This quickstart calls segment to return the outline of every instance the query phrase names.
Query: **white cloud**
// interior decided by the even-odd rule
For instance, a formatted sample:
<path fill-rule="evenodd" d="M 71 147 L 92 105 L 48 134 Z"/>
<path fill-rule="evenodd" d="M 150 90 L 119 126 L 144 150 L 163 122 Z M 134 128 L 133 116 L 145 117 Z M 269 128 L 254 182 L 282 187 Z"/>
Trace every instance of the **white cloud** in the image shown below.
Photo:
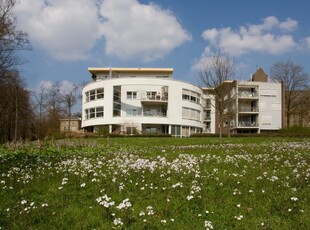
<path fill-rule="evenodd" d="M 105 0 L 101 1 L 95 0 L 21 0 L 15 9 L 20 27 L 28 33 L 34 47 L 37 45 L 47 52 L 51 56 L 56 59 L 65 60 L 78 60 L 88 58 L 88 53 L 101 38 L 105 38 L 105 54 L 124 59 L 133 58 L 148 60 L 152 60 L 164 57 L 175 48 L 187 41 L 191 39 L 189 33 L 181 27 L 175 16 L 170 12 L 152 4 L 147 5 L 141 4 L 136 0 Z"/>
<path fill-rule="evenodd" d="M 280 28 L 285 30 L 288 31 L 293 31 L 297 28 L 298 24 L 298 21 L 294 20 L 290 18 L 286 18 L 288 19 L 286 21 L 281 23 L 279 26 Z"/>
<path fill-rule="evenodd" d="M 310 37 L 306 37 L 308 38 L 305 38 L 303 42 L 304 42 L 307 48 L 310 49 Z"/>
<path fill-rule="evenodd" d="M 101 6 L 101 14 L 106 20 L 103 29 L 106 40 L 106 54 L 108 55 L 115 56 L 121 59 L 127 59 L 132 57 L 146 61 L 162 58 L 175 48 L 192 39 L 188 32 L 184 30 L 178 22 L 175 16 L 169 11 L 161 9 L 159 6 L 153 4 L 147 5 L 141 4 L 136 0 L 105 0 Z"/>
<path fill-rule="evenodd" d="M 262 23 L 257 25 L 252 25 L 242 26 L 237 30 L 232 30 L 230 27 L 219 29 L 214 28 L 206 30 L 202 33 L 202 37 L 208 42 L 210 46 L 219 48 L 223 49 L 227 51 L 232 55 L 239 56 L 253 51 L 258 52 L 263 52 L 276 55 L 291 51 L 298 46 L 291 35 L 277 32 L 280 29 L 285 32 L 289 32 L 297 28 L 298 22 L 289 18 L 285 22 L 280 22 L 275 16 L 271 16 L 264 19 Z"/>
<path fill-rule="evenodd" d="M 17 5 L 16 10 L 19 22 L 24 30 L 28 32 L 32 43 L 37 44 L 49 53 L 49 55 L 57 59 L 68 60 L 73 60 L 86 59 L 87 51 L 93 47 L 99 35 L 100 27 L 99 20 L 96 13 L 97 11 L 97 7 L 93 1 L 85 0 L 49 0 L 45 1 L 39 0 L 23 0 Z"/>

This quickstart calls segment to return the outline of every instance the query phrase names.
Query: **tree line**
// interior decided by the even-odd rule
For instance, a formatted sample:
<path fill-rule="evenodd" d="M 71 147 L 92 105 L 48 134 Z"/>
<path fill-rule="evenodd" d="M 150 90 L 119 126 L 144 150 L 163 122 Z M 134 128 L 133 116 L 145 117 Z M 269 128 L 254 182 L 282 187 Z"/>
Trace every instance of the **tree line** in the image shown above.
<path fill-rule="evenodd" d="M 71 113 L 72 107 L 77 103 L 77 85 L 73 89 L 65 92 L 61 92 L 59 83 L 54 83 L 49 87 L 41 85 L 40 89 L 34 93 L 27 88 L 25 80 L 20 75 L 19 66 L 25 63 L 20 54 L 21 51 L 31 51 L 31 45 L 27 33 L 17 28 L 17 23 L 16 18 L 13 13 L 13 7 L 17 4 L 17 0 L 0 0 L 0 143 L 11 141 L 16 141 L 20 139 L 41 139 L 59 132 L 59 119 L 65 116 L 73 116 Z"/>

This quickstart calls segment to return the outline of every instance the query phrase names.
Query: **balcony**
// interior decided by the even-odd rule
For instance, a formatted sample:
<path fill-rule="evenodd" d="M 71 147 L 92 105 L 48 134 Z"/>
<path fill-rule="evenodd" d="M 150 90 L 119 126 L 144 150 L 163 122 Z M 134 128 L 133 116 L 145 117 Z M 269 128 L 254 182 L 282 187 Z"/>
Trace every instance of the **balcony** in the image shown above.
<path fill-rule="evenodd" d="M 255 122 L 247 121 L 239 121 L 238 126 L 240 128 L 258 128 L 258 126 L 259 126 L 257 122 L 253 121 Z"/>
<path fill-rule="evenodd" d="M 259 113 L 259 109 L 256 107 L 239 107 L 238 109 L 238 113 Z"/>
<path fill-rule="evenodd" d="M 162 95 L 159 93 L 155 95 L 151 95 L 143 96 L 141 98 L 141 103 L 144 104 L 167 104 L 168 102 L 168 95 L 167 93 L 163 95 Z"/>
<path fill-rule="evenodd" d="M 150 117 L 167 117 L 167 113 L 165 112 L 149 111 L 143 111 L 143 116 Z"/>
<path fill-rule="evenodd" d="M 239 87 L 241 86 L 239 86 L 238 90 L 238 94 L 237 94 L 239 99 L 247 99 L 245 100 L 253 99 L 251 100 L 255 99 L 258 99 L 258 87 L 244 86 Z"/>
<path fill-rule="evenodd" d="M 211 115 L 205 115 L 204 120 L 206 121 L 210 121 L 211 119 Z"/>

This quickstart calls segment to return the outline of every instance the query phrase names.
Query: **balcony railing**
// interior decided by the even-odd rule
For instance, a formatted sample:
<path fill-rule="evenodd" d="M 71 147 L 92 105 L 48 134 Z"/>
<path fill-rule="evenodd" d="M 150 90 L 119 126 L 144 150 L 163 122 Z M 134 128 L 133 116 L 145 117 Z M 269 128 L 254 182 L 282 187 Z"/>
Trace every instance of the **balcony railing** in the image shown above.
<path fill-rule="evenodd" d="M 251 108 L 245 107 L 239 107 L 238 110 L 239 113 L 249 113 L 253 112 L 251 113 L 259 112 L 259 109 L 256 107 L 249 107 Z"/>
<path fill-rule="evenodd" d="M 258 97 L 258 93 L 254 92 L 243 91 L 239 91 L 238 93 L 238 97 L 241 98 L 253 98 Z"/>
<path fill-rule="evenodd" d="M 204 118 L 204 120 L 211 120 L 211 115 L 206 115 Z"/>
<path fill-rule="evenodd" d="M 152 112 L 144 111 L 143 114 L 143 116 L 150 117 L 167 117 L 167 113 L 161 112 Z"/>
<path fill-rule="evenodd" d="M 147 102 L 145 101 L 154 102 L 167 102 L 168 100 L 168 96 L 167 94 L 163 95 L 159 95 L 161 94 L 157 95 L 143 96 L 141 98 L 142 103 L 143 102 Z"/>
<path fill-rule="evenodd" d="M 239 127 L 258 127 L 258 123 L 257 122 L 245 121 L 239 121 L 238 126 Z"/>

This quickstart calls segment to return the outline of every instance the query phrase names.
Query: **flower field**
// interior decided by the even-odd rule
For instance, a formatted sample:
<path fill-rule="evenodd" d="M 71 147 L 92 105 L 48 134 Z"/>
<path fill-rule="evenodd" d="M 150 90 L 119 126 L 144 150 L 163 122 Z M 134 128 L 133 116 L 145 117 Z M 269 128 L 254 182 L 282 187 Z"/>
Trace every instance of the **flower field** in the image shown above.
<path fill-rule="evenodd" d="M 69 140 L 45 143 L 33 143 L 16 146 L 3 145 L 0 150 L 0 229 L 310 229 L 310 139 L 263 140 L 258 138 L 248 142 L 237 139 L 230 139 L 219 145 L 215 139 L 197 138 L 182 140 L 178 139 L 164 140 L 157 138 L 156 142 L 141 138 L 128 138 L 124 140 Z"/>

